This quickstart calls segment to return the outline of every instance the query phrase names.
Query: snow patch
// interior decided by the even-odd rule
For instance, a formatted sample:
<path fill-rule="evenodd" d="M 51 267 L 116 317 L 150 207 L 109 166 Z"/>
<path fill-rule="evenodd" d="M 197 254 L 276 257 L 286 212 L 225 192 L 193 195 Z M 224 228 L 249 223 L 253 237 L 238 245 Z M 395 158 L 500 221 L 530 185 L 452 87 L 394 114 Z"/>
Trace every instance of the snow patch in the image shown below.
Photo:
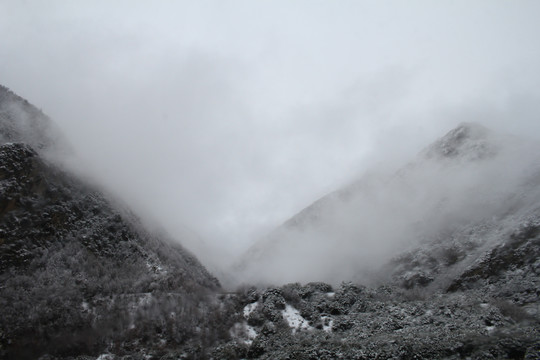
<path fill-rule="evenodd" d="M 152 294 L 150 293 L 143 293 L 138 302 L 138 307 L 142 307 L 151 303 L 152 299 Z"/>
<path fill-rule="evenodd" d="M 335 296 L 335 292 L 329 292 L 325 294 L 327 295 L 326 296 L 330 298 L 333 298 Z"/>
<path fill-rule="evenodd" d="M 158 259 L 147 258 L 146 263 L 148 270 L 157 275 L 165 275 L 167 274 L 167 270 L 162 267 Z"/>
<path fill-rule="evenodd" d="M 256 338 L 257 334 L 256 330 L 251 326 L 250 325 L 246 325 L 245 328 L 247 332 L 247 335 L 249 339 L 249 344 L 251 344 L 252 340 Z"/>
<path fill-rule="evenodd" d="M 114 355 L 110 354 L 103 354 L 99 356 L 98 356 L 96 360 L 114 360 Z"/>
<path fill-rule="evenodd" d="M 298 310 L 291 306 L 292 305 L 287 304 L 285 310 L 282 310 L 282 314 L 283 318 L 287 321 L 288 325 L 292 328 L 293 334 L 299 330 L 308 330 L 312 329 L 307 320 L 301 316 Z"/>
<path fill-rule="evenodd" d="M 232 338 L 234 338 L 241 342 L 242 342 L 248 345 L 251 345 L 253 341 L 258 335 L 255 329 L 244 321 L 244 322 L 237 323 L 231 328 L 229 332 Z"/>
<path fill-rule="evenodd" d="M 88 311 L 89 309 L 89 304 L 85 301 L 84 300 L 81 304 L 81 306 L 83 310 L 84 311 Z"/>
<path fill-rule="evenodd" d="M 329 333 L 332 332 L 333 328 L 333 325 L 334 321 L 331 317 L 327 316 L 321 316 L 321 317 L 323 328 L 324 331 Z"/>
<path fill-rule="evenodd" d="M 257 308 L 258 304 L 258 302 L 254 302 L 254 303 L 249 304 L 244 307 L 243 312 L 244 317 L 247 319 L 252 312 Z"/>

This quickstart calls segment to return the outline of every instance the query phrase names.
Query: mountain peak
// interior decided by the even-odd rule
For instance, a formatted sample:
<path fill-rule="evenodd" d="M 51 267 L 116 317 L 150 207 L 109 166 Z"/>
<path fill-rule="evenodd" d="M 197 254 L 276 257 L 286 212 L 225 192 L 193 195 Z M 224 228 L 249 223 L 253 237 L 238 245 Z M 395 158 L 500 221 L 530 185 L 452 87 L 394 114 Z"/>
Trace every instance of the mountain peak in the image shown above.
<path fill-rule="evenodd" d="M 467 122 L 461 124 L 436 141 L 421 153 L 428 158 L 463 158 L 471 160 L 476 160 L 492 156 L 497 152 L 497 148 L 496 144 L 493 140 L 493 133 L 487 128 L 477 123 Z"/>

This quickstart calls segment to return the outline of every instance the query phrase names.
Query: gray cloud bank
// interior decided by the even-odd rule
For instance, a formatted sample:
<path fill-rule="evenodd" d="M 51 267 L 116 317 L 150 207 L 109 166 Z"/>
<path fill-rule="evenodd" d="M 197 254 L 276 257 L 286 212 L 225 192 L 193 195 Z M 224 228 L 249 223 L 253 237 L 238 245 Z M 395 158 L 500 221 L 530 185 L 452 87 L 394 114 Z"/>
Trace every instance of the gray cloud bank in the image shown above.
<path fill-rule="evenodd" d="M 462 121 L 478 121 L 495 129 L 539 138 L 540 50 L 538 43 L 540 5 L 535 1 L 369 2 L 233 2 L 53 1 L 6 1 L 0 2 L 0 81 L 41 108 L 53 118 L 77 151 L 83 169 L 145 215 L 156 218 L 172 235 L 185 240 L 205 261 L 222 264 L 308 203 L 375 167 L 395 168 L 428 143 Z M 191 232 L 198 233 L 207 243 L 202 247 L 200 238 Z"/>
<path fill-rule="evenodd" d="M 410 162 L 395 173 L 371 173 L 319 200 L 292 218 L 250 249 L 238 264 L 236 282 L 281 284 L 292 282 L 324 281 L 336 284 L 346 280 L 372 282 L 385 275 L 379 273 L 392 257 L 425 243 L 440 239 L 449 246 L 460 231 L 469 231 L 469 236 L 474 237 L 479 227 L 489 228 L 498 227 L 498 231 L 508 231 L 502 224 L 517 221 L 520 215 L 539 207 L 540 142 L 495 133 L 477 124 L 463 124 L 425 149 Z"/>

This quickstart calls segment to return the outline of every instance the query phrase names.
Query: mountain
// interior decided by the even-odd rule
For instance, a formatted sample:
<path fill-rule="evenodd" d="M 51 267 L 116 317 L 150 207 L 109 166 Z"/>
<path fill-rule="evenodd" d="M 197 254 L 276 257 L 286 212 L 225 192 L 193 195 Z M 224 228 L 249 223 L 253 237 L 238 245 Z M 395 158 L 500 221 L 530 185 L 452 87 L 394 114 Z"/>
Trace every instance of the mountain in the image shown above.
<path fill-rule="evenodd" d="M 336 284 L 346 279 L 366 284 L 389 282 L 388 274 L 392 274 L 393 280 L 412 283 L 407 278 L 416 276 L 410 261 L 411 253 L 423 250 L 429 260 L 431 268 L 421 281 L 432 283 L 433 277 L 440 277 L 436 284 L 452 281 L 449 271 L 456 276 L 475 260 L 506 241 L 511 235 L 536 222 L 540 215 L 540 143 L 494 132 L 478 124 L 466 123 L 457 127 L 419 153 L 416 158 L 393 174 L 368 174 L 353 183 L 318 200 L 294 216 L 251 247 L 238 263 L 236 271 L 239 279 L 246 282 L 282 284 L 297 281 L 324 281 Z"/>
<path fill-rule="evenodd" d="M 420 152 L 416 158 L 393 174 L 369 174 L 313 203 L 260 241 L 243 256 L 235 274 L 247 284 L 226 293 L 196 258 L 163 232 L 149 228 L 111 195 L 69 171 L 62 161 L 72 150 L 53 123 L 40 110 L 5 88 L 0 86 L 0 359 L 82 360 L 193 359 L 540 359 L 540 147 L 536 142 L 497 133 L 476 124 L 462 124 Z"/>
<path fill-rule="evenodd" d="M 0 87 L 0 306 L 0 359 L 33 359 L 45 354 L 63 356 L 99 353 L 112 348 L 140 347 L 169 344 L 180 348 L 196 336 L 196 325 L 204 326 L 204 317 L 196 312 L 201 299 L 219 289 L 219 283 L 199 262 L 195 257 L 166 235 L 148 231 L 137 217 L 106 193 L 71 174 L 52 159 L 70 149 L 49 118 L 28 102 L 4 87 Z M 173 313 L 178 318 L 173 322 L 168 320 Z"/>
<path fill-rule="evenodd" d="M 240 281 L 262 284 L 274 283 L 280 286 L 244 287 L 237 297 L 234 308 L 239 319 L 232 331 L 233 340 L 214 348 L 215 358 L 308 359 L 540 359 L 540 146 L 533 141 L 496 133 L 476 124 L 462 124 L 420 152 L 414 160 L 393 174 L 371 174 L 314 202 L 257 243 L 243 256 L 235 271 Z"/>

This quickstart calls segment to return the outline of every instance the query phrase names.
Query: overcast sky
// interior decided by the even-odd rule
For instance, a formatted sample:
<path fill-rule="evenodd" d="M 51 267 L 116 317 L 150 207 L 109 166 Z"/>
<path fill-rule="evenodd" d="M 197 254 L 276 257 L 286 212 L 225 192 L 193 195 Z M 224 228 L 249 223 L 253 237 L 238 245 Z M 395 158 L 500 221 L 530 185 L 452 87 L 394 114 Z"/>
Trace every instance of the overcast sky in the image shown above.
<path fill-rule="evenodd" d="M 540 138 L 540 1 L 168 1 L 42 1 L 0 0 L 0 82 L 42 109 L 58 123 L 88 169 L 100 180 L 141 212 L 155 216 L 174 236 L 189 227 L 202 236 L 213 249 L 238 251 L 322 195 L 352 180 L 374 166 L 391 166 L 405 160 L 462 121 L 478 121 L 491 128 Z"/>

